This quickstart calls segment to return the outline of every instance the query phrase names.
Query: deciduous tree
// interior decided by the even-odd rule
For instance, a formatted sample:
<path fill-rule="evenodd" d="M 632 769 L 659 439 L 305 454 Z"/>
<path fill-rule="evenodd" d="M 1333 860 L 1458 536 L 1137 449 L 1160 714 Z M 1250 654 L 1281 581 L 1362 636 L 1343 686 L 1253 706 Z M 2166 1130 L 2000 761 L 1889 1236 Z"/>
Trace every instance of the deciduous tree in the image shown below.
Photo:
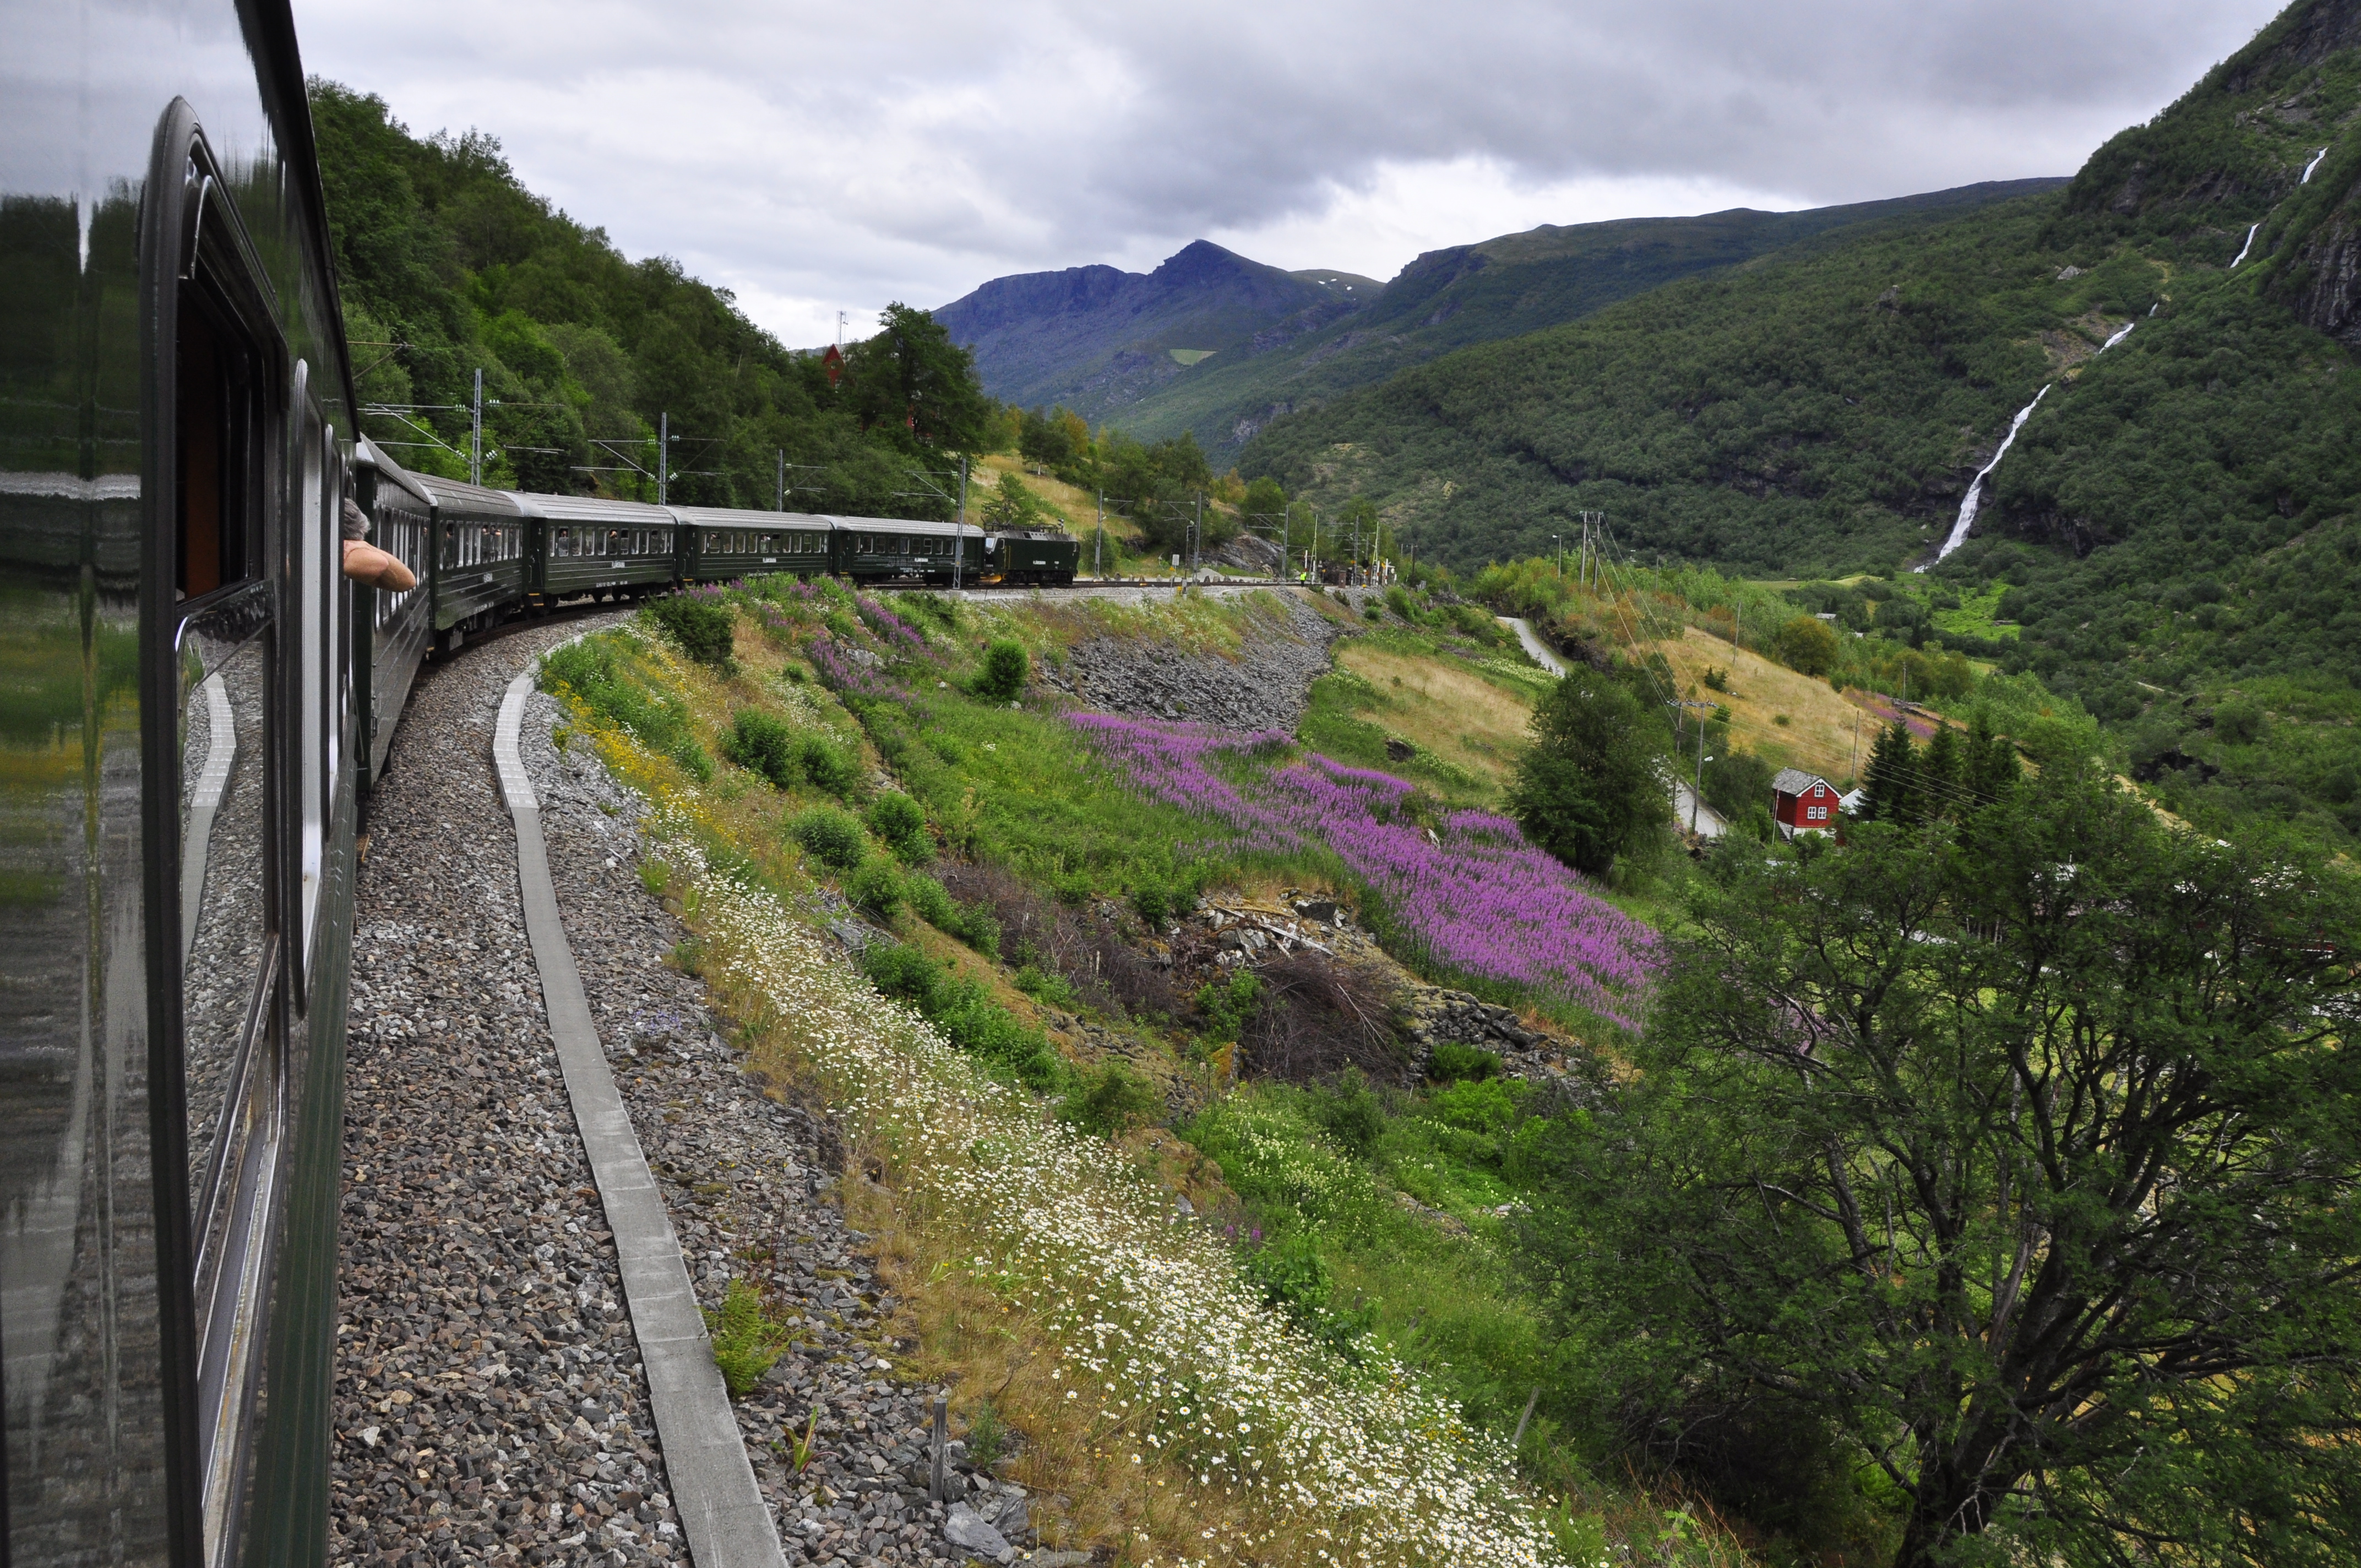
<path fill-rule="evenodd" d="M 2008 806 L 1914 833 L 1881 823 L 1856 828 L 1850 850 L 1726 855 L 1681 937 L 1630 1080 L 1592 1114 L 1565 1122 L 1524 1254 L 1567 1328 L 1608 1350 L 1609 1387 L 1637 1438 L 1668 1458 L 1713 1430 L 1832 1436 L 1906 1499 L 1898 1563 L 2334 1563 L 2361 1554 L 2361 1056 L 2351 1049 L 2361 925 L 2346 879 L 2168 828 L 2100 774 L 2059 768 Z"/>

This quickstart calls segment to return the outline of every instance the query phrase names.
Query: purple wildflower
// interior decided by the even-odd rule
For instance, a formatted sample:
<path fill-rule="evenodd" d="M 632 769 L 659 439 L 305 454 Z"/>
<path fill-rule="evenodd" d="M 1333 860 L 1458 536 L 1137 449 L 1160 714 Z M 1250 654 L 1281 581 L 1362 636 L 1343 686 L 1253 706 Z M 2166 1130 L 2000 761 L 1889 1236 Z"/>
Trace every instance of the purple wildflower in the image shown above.
<path fill-rule="evenodd" d="M 1229 828 L 1232 850 L 1329 850 L 1377 896 L 1401 934 L 1438 966 L 1561 994 L 1624 1026 L 1658 964 L 1656 934 L 1597 896 L 1579 876 L 1524 839 L 1515 822 L 1494 814 L 1465 810 L 1444 816 L 1438 830 L 1422 826 L 1409 808 L 1415 786 L 1395 775 L 1343 764 L 1316 753 L 1254 774 L 1235 764 L 1279 737 L 1080 713 L 1070 721 L 1147 795 L 1215 817 Z"/>

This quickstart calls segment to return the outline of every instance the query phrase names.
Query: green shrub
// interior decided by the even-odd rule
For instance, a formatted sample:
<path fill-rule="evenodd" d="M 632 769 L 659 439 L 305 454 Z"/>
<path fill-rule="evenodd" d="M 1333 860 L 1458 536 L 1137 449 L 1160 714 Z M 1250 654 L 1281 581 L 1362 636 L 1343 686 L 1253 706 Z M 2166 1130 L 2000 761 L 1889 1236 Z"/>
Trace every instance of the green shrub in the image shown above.
<path fill-rule="evenodd" d="M 1111 1137 L 1159 1120 L 1164 1111 L 1162 1099 L 1152 1081 L 1120 1059 L 1111 1059 L 1079 1075 L 1063 1098 L 1059 1113 L 1062 1119 L 1093 1135 Z"/>
<path fill-rule="evenodd" d="M 742 1277 L 730 1278 L 722 1307 L 718 1310 L 707 1310 L 705 1314 L 710 1332 L 714 1356 L 731 1398 L 741 1398 L 752 1391 L 780 1357 L 786 1341 L 785 1332 L 766 1316 L 758 1291 Z"/>
<path fill-rule="evenodd" d="M 998 1460 L 1006 1450 L 1008 1433 L 994 1404 L 983 1399 L 970 1412 L 964 1439 L 970 1462 L 978 1466 L 988 1467 Z"/>
<path fill-rule="evenodd" d="M 1001 930 L 997 921 L 988 907 L 980 903 L 958 905 L 954 924 L 939 927 L 987 958 L 998 959 L 1000 953 Z"/>
<path fill-rule="evenodd" d="M 722 738 L 721 750 L 725 760 L 763 776 L 775 787 L 785 790 L 798 783 L 801 772 L 796 737 L 790 727 L 774 716 L 753 710 L 741 710 L 734 716 L 732 730 Z"/>
<path fill-rule="evenodd" d="M 1252 1017 L 1260 1003 L 1263 989 L 1261 980 L 1252 973 L 1242 970 L 1232 974 L 1225 982 L 1202 984 L 1192 1000 L 1208 1021 L 1204 1032 L 1209 1038 L 1225 1042 L 1237 1040 L 1246 1022 Z"/>
<path fill-rule="evenodd" d="M 976 696 L 994 701 L 1007 701 L 1021 696 L 1029 676 L 1029 659 L 1022 644 L 1012 639 L 994 640 L 985 650 L 982 667 L 971 687 Z"/>
<path fill-rule="evenodd" d="M 824 864 L 843 872 L 859 866 L 866 854 L 866 838 L 860 821 L 840 809 L 821 805 L 800 813 L 789 823 L 788 833 L 808 852 Z"/>
<path fill-rule="evenodd" d="M 797 758 L 805 776 L 814 786 L 842 798 L 850 798 L 859 782 L 858 766 L 845 750 L 818 735 L 807 735 L 800 742 Z"/>
<path fill-rule="evenodd" d="M 1516 1119 L 1522 1084 L 1508 1078 L 1485 1076 L 1453 1081 L 1434 1092 L 1429 1102 L 1433 1113 L 1446 1124 L 1469 1132 L 1494 1134 L 1506 1130 Z"/>
<path fill-rule="evenodd" d="M 996 921 L 982 905 L 963 905 L 953 899 L 933 877 L 918 872 L 909 872 L 902 880 L 903 897 L 922 919 L 988 957 L 999 956 L 999 930 Z"/>
<path fill-rule="evenodd" d="M 736 616 L 730 608 L 710 598 L 684 595 L 675 595 L 656 600 L 649 608 L 650 616 L 687 656 L 697 663 L 723 671 L 734 667 L 733 648 Z"/>
<path fill-rule="evenodd" d="M 1373 1153 L 1386 1124 L 1386 1115 L 1378 1096 L 1356 1069 L 1350 1069 L 1327 1089 L 1312 1091 L 1306 1105 L 1313 1120 L 1347 1153 L 1365 1160 Z"/>
<path fill-rule="evenodd" d="M 1414 607 L 1404 588 L 1398 584 L 1389 587 L 1383 596 L 1387 608 L 1401 620 L 1407 621 L 1415 620 Z"/>
<path fill-rule="evenodd" d="M 924 809 L 906 794 L 889 790 L 879 795 L 867 811 L 867 822 L 872 832 L 906 863 L 918 864 L 931 857 L 932 846 L 928 835 Z"/>
<path fill-rule="evenodd" d="M 1131 901 L 1139 917 L 1152 927 L 1159 928 L 1173 913 L 1173 897 L 1170 890 L 1161 883 L 1143 882 L 1132 891 Z"/>
<path fill-rule="evenodd" d="M 959 907 L 936 878 L 914 872 L 903 880 L 903 895 L 917 915 L 940 930 L 950 932 L 959 916 Z"/>
<path fill-rule="evenodd" d="M 1497 1054 L 1455 1042 L 1438 1042 L 1433 1047 L 1426 1074 L 1433 1081 L 1446 1083 L 1484 1080 L 1499 1076 L 1502 1068 L 1502 1058 Z"/>
<path fill-rule="evenodd" d="M 881 992 L 890 998 L 908 1003 L 923 1014 L 930 1014 L 935 1009 L 935 998 L 945 979 L 940 966 L 916 947 L 899 943 L 874 945 L 863 952 L 860 961 L 865 973 Z"/>
<path fill-rule="evenodd" d="M 1018 991 L 1038 1002 L 1071 1009 L 1077 1001 L 1072 987 L 1064 978 L 1053 973 L 1047 973 L 1029 961 L 1021 966 L 1012 978 L 1012 982 Z"/>
<path fill-rule="evenodd" d="M 892 861 L 885 859 L 871 859 L 862 862 L 846 881 L 846 894 L 856 906 L 882 921 L 891 921 L 900 907 L 904 895 L 900 876 Z"/>

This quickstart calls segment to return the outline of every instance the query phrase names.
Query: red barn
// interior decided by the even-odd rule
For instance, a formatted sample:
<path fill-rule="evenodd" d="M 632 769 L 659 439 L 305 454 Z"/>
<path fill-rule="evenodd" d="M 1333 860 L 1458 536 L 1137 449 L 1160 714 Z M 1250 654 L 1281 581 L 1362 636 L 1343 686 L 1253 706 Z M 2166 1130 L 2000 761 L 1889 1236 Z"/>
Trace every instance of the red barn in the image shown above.
<path fill-rule="evenodd" d="M 1819 776 L 1792 768 L 1782 769 L 1773 778 L 1774 806 L 1773 815 L 1783 837 L 1791 838 L 1799 832 L 1841 833 L 1840 791 Z"/>

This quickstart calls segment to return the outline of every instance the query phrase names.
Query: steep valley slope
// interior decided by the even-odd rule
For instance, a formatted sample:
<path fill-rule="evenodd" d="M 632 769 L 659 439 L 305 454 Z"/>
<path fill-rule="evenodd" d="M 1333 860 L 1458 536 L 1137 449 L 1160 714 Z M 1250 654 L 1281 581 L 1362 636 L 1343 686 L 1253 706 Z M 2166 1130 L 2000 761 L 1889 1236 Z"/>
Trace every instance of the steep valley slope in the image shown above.
<path fill-rule="evenodd" d="M 2349 608 L 2361 546 L 2361 379 L 2352 375 L 2361 261 L 2361 0 L 2301 0 L 2163 114 L 2108 142 L 2065 191 L 2020 198 L 1926 229 L 1792 251 L 1661 289 L 1574 324 L 1462 351 L 1269 425 L 1247 449 L 1242 466 L 1330 506 L 1357 496 L 1375 500 L 1417 555 L 1462 566 L 1544 550 L 1578 509 L 1606 511 L 1620 549 L 1783 578 L 1929 564 L 1973 478 L 2036 395 L 2043 400 L 1988 485 L 1972 539 L 1936 570 L 1964 587 L 2005 583 L 2012 638 L 1982 651 L 2044 675 L 2117 721 L 2199 722 L 2225 686 L 2283 680 L 2348 694 L 2361 670 L 2361 620 Z"/>

